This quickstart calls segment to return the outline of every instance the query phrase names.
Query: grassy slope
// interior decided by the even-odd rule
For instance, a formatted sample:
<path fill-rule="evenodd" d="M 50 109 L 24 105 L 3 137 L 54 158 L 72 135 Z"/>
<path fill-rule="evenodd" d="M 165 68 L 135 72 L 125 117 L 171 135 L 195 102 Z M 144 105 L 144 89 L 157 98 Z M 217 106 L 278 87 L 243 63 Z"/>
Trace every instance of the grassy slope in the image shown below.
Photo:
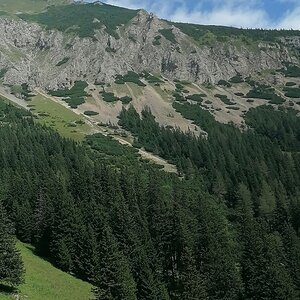
<path fill-rule="evenodd" d="M 84 121 L 83 117 L 79 116 L 71 110 L 39 94 L 34 97 L 30 103 L 33 107 L 35 113 L 43 113 L 48 115 L 44 115 L 39 117 L 38 121 L 46 125 L 51 127 L 59 132 L 62 136 L 73 139 L 79 141 L 83 140 L 86 134 L 90 132 L 91 128 L 86 124 L 81 125 L 76 123 L 76 127 L 71 127 L 70 124 L 73 124 L 77 121 Z"/>
<path fill-rule="evenodd" d="M 31 246 L 18 242 L 17 246 L 22 255 L 26 271 L 25 279 L 25 283 L 19 287 L 21 297 L 19 299 L 38 300 L 87 300 L 92 298 L 91 290 L 92 286 L 88 283 L 82 281 L 73 277 L 72 276 L 57 269 L 52 265 L 50 263 L 35 255 Z M 0 300 L 17 299 L 13 294 L 0 294 Z"/>
<path fill-rule="evenodd" d="M 44 10 L 50 4 L 63 4 L 67 2 L 67 0 L 52 0 L 52 2 L 48 4 L 46 0 L 1 0 L 0 3 L 0 11 L 4 11 L 10 13 L 15 13 L 22 12 L 22 13 L 26 12 L 30 13 L 31 12 L 40 12 Z"/>

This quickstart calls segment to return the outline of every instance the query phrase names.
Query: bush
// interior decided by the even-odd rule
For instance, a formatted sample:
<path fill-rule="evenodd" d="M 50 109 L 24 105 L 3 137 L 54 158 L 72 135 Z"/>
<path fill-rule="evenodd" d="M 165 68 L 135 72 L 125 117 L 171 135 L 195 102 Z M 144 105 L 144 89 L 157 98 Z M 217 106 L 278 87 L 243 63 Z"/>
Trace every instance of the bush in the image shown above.
<path fill-rule="evenodd" d="M 176 85 L 176 89 L 181 90 L 185 89 L 184 88 L 184 86 L 180 83 L 176 83 L 175 87 Z"/>
<path fill-rule="evenodd" d="M 159 40 L 161 40 L 161 36 L 159 35 L 157 36 L 155 36 L 154 41 L 151 43 L 155 46 L 157 46 L 161 45 L 161 41 Z"/>
<path fill-rule="evenodd" d="M 286 70 L 283 70 L 284 75 L 287 77 L 300 77 L 300 68 L 297 66 L 292 65 L 288 64 L 286 67 Z"/>
<path fill-rule="evenodd" d="M 100 114 L 98 112 L 92 111 L 85 111 L 84 114 L 88 116 L 94 116 Z"/>
<path fill-rule="evenodd" d="M 0 79 L 4 77 L 7 71 L 7 69 L 0 69 Z"/>
<path fill-rule="evenodd" d="M 244 94 L 240 92 L 236 92 L 238 93 L 235 93 L 235 95 L 240 97 L 244 97 Z"/>
<path fill-rule="evenodd" d="M 225 80 L 219 80 L 219 83 L 218 81 L 217 85 L 224 86 L 229 88 L 233 86 L 228 82 Z"/>
<path fill-rule="evenodd" d="M 143 87 L 147 86 L 138 78 L 140 78 L 139 74 L 136 73 L 132 71 L 128 71 L 128 73 L 127 74 L 122 76 L 123 75 L 118 75 L 117 74 L 115 83 L 120 84 L 122 84 L 126 82 L 131 82 Z"/>
<path fill-rule="evenodd" d="M 56 65 L 57 67 L 62 65 L 68 62 L 70 58 L 68 57 L 63 58 L 60 62 L 59 61 Z"/>
<path fill-rule="evenodd" d="M 290 87 L 294 86 L 297 84 L 294 82 L 286 82 L 285 86 Z"/>
<path fill-rule="evenodd" d="M 132 100 L 132 98 L 128 96 L 123 96 L 125 97 L 121 97 L 119 100 L 124 104 L 129 104 Z"/>
<path fill-rule="evenodd" d="M 235 105 L 236 103 L 230 101 L 230 99 L 225 95 L 217 94 L 215 95 L 214 96 L 214 97 L 219 98 L 224 104 L 229 105 Z"/>
<path fill-rule="evenodd" d="M 285 96 L 291 98 L 300 98 L 300 88 L 296 88 L 286 87 L 283 89 L 285 92 Z"/>
<path fill-rule="evenodd" d="M 176 92 L 174 93 L 173 94 L 173 95 L 175 99 L 175 101 L 181 102 L 186 101 L 186 98 L 180 93 Z"/>
<path fill-rule="evenodd" d="M 109 92 L 103 92 L 102 95 L 104 101 L 107 102 L 115 102 L 119 100 L 120 99 L 113 94 L 115 93 Z"/>
<path fill-rule="evenodd" d="M 49 91 L 49 94 L 53 96 L 60 97 L 64 97 L 63 100 L 68 103 L 71 108 L 76 108 L 80 105 L 84 103 L 85 103 L 85 98 L 88 94 L 84 91 L 85 89 L 88 85 L 86 82 L 82 81 L 75 81 L 74 86 L 70 89 L 63 89 L 54 91 L 52 90 Z"/>
<path fill-rule="evenodd" d="M 234 83 L 240 83 L 244 82 L 243 78 L 242 78 L 241 74 L 237 74 L 237 75 L 232 77 L 229 81 L 229 82 Z"/>
<path fill-rule="evenodd" d="M 192 94 L 194 95 L 190 95 L 186 97 L 186 99 L 194 101 L 201 103 L 203 100 L 202 96 L 200 95 L 202 94 Z"/>
<path fill-rule="evenodd" d="M 250 98 L 256 98 L 268 100 L 271 100 L 275 93 L 274 92 L 274 88 L 271 87 L 266 85 L 262 84 L 255 83 L 255 84 L 252 90 L 249 91 L 246 96 Z"/>

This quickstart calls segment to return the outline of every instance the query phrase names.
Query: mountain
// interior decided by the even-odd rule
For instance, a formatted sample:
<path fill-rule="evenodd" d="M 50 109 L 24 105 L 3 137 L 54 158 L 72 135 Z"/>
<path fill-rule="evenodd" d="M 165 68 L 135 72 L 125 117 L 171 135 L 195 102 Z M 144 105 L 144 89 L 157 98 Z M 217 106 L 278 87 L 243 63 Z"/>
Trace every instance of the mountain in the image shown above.
<path fill-rule="evenodd" d="M 74 3 L 69 5 L 63 5 L 66 1 L 21 0 L 23 8 L 22 13 L 14 11 L 12 3 L 19 7 L 18 1 L 4 1 L 0 6 L 0 10 L 4 11 L 0 20 L 2 29 L 0 37 L 2 41 L 0 67 L 7 69 L 4 82 L 10 84 L 20 84 L 27 81 L 32 87 L 40 87 L 54 89 L 65 85 L 69 86 L 76 80 L 85 80 L 89 82 L 102 81 L 111 82 L 117 74 L 123 74 L 130 70 L 137 72 L 145 71 L 162 74 L 170 79 L 187 80 L 198 83 L 208 82 L 215 83 L 222 79 L 227 80 L 238 73 L 247 76 L 253 72 L 265 69 L 277 69 L 282 67 L 282 62 L 297 62 L 299 53 L 299 31 L 278 31 L 248 30 L 173 23 L 162 20 L 143 10 L 135 11 L 116 7 L 97 2 L 93 4 Z M 33 12 L 26 12 L 31 9 L 37 9 Z M 51 6 L 54 2 L 61 5 Z"/>
<path fill-rule="evenodd" d="M 160 124 L 192 131 L 197 135 L 206 134 L 204 130 L 185 118 L 174 106 L 173 101 L 189 100 L 201 100 L 203 108 L 209 110 L 219 122 L 233 122 L 242 127 L 245 121 L 243 115 L 252 107 L 266 103 L 274 93 L 270 92 L 266 99 L 260 99 L 259 95 L 255 95 L 255 101 L 245 99 L 255 84 L 261 83 L 276 90 L 281 99 L 274 104 L 285 102 L 287 106 L 294 105 L 295 109 L 300 109 L 295 98 L 286 97 L 283 86 L 289 81 L 282 70 L 299 65 L 300 32 L 292 30 L 250 30 L 227 27 L 174 23 L 160 19 L 144 10 L 131 10 L 96 2 L 91 4 L 69 1 L 49 1 L 37 0 L 11 1 L 3 0 L 0 5 L 1 44 L 0 53 L 0 74 L 4 85 L 11 86 L 14 91 L 22 90 L 21 86 L 28 85 L 29 90 L 41 91 L 53 95 L 66 95 L 66 90 L 74 86 L 76 81 L 85 82 L 85 93 L 69 101 L 70 106 L 77 109 L 82 113 L 89 111 L 95 112 L 92 119 L 97 123 L 117 125 L 120 112 L 130 102 L 139 113 L 148 105 Z M 63 93 L 53 93 L 53 91 L 66 89 Z"/>
<path fill-rule="evenodd" d="M 176 23 L 160 19 L 144 10 L 131 10 L 96 2 L 91 4 L 59 0 L 0 0 L 0 290 L 0 298 L 59 299 L 90 298 L 90 288 L 96 300 L 256 300 L 300 300 L 300 85 L 300 32 L 292 30 L 252 30 L 227 27 Z"/>

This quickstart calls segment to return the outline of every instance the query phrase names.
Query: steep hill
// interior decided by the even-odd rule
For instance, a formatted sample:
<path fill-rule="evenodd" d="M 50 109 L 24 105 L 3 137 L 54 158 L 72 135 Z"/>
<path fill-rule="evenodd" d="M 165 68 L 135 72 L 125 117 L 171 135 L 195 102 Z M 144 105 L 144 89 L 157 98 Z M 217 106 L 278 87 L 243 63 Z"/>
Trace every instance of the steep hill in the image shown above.
<path fill-rule="evenodd" d="M 188 80 L 197 83 L 210 82 L 214 83 L 222 79 L 228 79 L 239 73 L 246 76 L 255 71 L 266 69 L 275 69 L 281 67 L 283 62 L 298 62 L 299 31 L 266 31 L 256 30 L 250 31 L 218 27 L 198 27 L 194 25 L 169 23 L 143 10 L 134 11 L 103 4 L 99 2 L 92 4 L 73 4 L 47 7 L 50 2 L 28 0 L 24 1 L 24 8 L 15 1 L 4 0 L 1 9 L 11 14 L 1 16 L 0 25 L 3 29 L 0 34 L 2 42 L 0 64 L 0 68 L 7 69 L 4 82 L 12 84 L 27 82 L 32 86 L 54 89 L 65 85 L 70 86 L 75 80 L 84 79 L 89 82 L 102 81 L 112 81 L 117 74 L 125 74 L 129 69 L 138 72 L 147 71 L 161 74 L 170 79 Z M 26 7 L 39 7 L 45 11 L 28 13 Z M 13 4 L 20 8 L 21 13 L 14 14 Z"/>
<path fill-rule="evenodd" d="M 218 121 L 226 123 L 233 122 L 241 126 L 244 122 L 244 115 L 250 108 L 269 103 L 272 97 L 281 96 L 270 104 L 292 106 L 297 110 L 299 95 L 288 97 L 285 85 L 289 80 L 288 68 L 296 68 L 299 63 L 300 35 L 299 31 L 289 30 L 247 30 L 228 27 L 195 25 L 168 22 L 142 10 L 131 10 L 108 5 L 98 2 L 87 4 L 65 0 L 24 0 L 21 5 L 18 1 L 2 1 L 0 7 L 0 25 L 3 29 L 0 33 L 2 44 L 0 48 L 0 76 L 4 85 L 10 85 L 13 93 L 26 85 L 28 91 L 36 89 L 55 97 L 55 101 L 67 102 L 72 109 L 78 109 L 78 113 L 93 112 L 88 116 L 96 123 L 117 125 L 119 115 L 123 107 L 128 107 L 131 103 L 139 113 L 148 105 L 160 124 L 165 126 L 178 127 L 184 131 L 191 131 L 197 135 L 205 133 L 182 115 L 178 106 L 181 102 L 198 103 L 204 109 L 210 111 Z M 275 89 L 268 95 L 251 95 L 251 91 L 259 89 L 257 83 L 263 83 L 265 87 Z M 299 85 L 297 74 L 293 77 L 295 86 Z"/>
<path fill-rule="evenodd" d="M 38 300 L 42 299 L 47 300 L 54 300 L 58 299 L 63 300 L 75 299 L 80 300 L 92 298 L 92 285 L 75 278 L 68 274 L 63 272 L 41 258 L 34 254 L 34 248 L 30 245 L 18 242 L 17 247 L 21 254 L 24 265 L 26 271 L 25 276 L 25 282 L 21 285 L 17 291 L 9 288 L 4 289 L 5 293 L 0 287 L 0 300 L 19 299 L 25 299 Z"/>

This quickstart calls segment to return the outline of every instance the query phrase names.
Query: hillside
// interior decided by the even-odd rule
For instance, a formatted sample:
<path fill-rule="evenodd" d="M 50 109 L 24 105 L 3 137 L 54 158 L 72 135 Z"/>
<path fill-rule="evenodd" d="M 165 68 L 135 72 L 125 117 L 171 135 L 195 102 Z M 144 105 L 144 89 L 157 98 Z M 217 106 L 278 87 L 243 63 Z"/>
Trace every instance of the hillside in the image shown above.
<path fill-rule="evenodd" d="M 144 10 L 132 10 L 96 2 L 87 4 L 66 0 L 2 0 L 0 6 L 0 299 L 164 300 L 300 300 L 300 30 L 251 30 L 228 27 L 176 23 L 160 19 Z M 19 289 L 19 294 L 7 288 L 8 284 Z M 22 261 L 27 271 L 24 275 Z"/>
<path fill-rule="evenodd" d="M 9 85 L 14 92 L 20 90 L 22 85 L 28 85 L 29 90 L 38 90 L 56 97 L 55 101 L 60 101 L 69 97 L 68 91 L 74 89 L 75 93 L 68 102 L 70 107 L 82 114 L 90 111 L 94 112 L 91 118 L 95 124 L 111 124 L 118 127 L 118 116 L 123 108 L 132 104 L 139 113 L 148 105 L 160 124 L 165 126 L 178 127 L 184 131 L 191 131 L 198 135 L 206 134 L 203 130 L 181 115 L 174 101 L 179 102 L 197 100 L 201 107 L 211 112 L 219 122 L 234 122 L 240 126 L 244 124 L 244 114 L 251 108 L 264 104 L 270 100 L 256 95 L 254 99 L 248 96 L 249 91 L 253 89 L 253 83 L 262 82 L 267 86 L 275 89 L 277 94 L 284 97 L 271 104 L 277 105 L 292 106 L 298 111 L 297 96 L 291 97 L 284 96 L 289 77 L 281 69 L 299 65 L 300 32 L 291 30 L 246 30 L 227 27 L 172 23 L 161 20 L 143 10 L 136 11 L 99 3 L 86 4 L 60 1 L 25 0 L 22 7 L 15 1 L 3 1 L 1 9 L 5 12 L 0 18 L 0 23 L 3 28 L 0 37 L 3 42 L 0 51 L 0 76 L 4 85 Z M 76 82 L 84 86 L 81 94 L 77 94 Z M 22 8 L 22 13 L 16 12 L 14 6 Z M 295 87 L 299 84 L 298 79 L 294 76 Z"/>
<path fill-rule="evenodd" d="M 143 10 L 134 11 L 99 3 L 93 4 L 75 4 L 56 6 L 50 6 L 41 12 L 16 14 L 2 15 L 0 19 L 2 39 L 0 68 L 6 70 L 5 83 L 12 84 L 19 84 L 26 82 L 32 87 L 41 87 L 49 89 L 72 85 L 76 80 L 85 80 L 90 83 L 101 82 L 112 82 L 117 74 L 125 75 L 130 70 L 140 73 L 146 71 L 156 74 L 161 74 L 169 79 L 187 80 L 200 84 L 206 82 L 215 83 L 222 79 L 227 80 L 239 73 L 245 76 L 264 69 L 276 69 L 282 67 L 283 62 L 298 62 L 299 31 L 269 31 L 251 30 L 247 31 L 216 27 L 200 27 L 184 24 L 173 24 L 159 19 Z M 44 5 L 48 2 L 38 0 L 36 6 Z M 26 0 L 24 5 L 31 6 L 31 2 Z M 7 5 L 15 1 L 7 1 Z"/>
<path fill-rule="evenodd" d="M 25 283 L 19 286 L 18 291 L 11 291 L 8 287 L 6 293 L 0 292 L 0 299 L 3 300 L 16 299 L 16 295 L 18 295 L 19 299 L 27 299 L 38 300 L 42 299 L 49 300 L 54 300 L 58 299 L 63 300 L 68 300 L 72 299 L 76 300 L 90 299 L 92 295 L 91 291 L 92 287 L 91 285 L 75 278 L 70 275 L 63 272 L 56 268 L 48 262 L 35 255 L 33 247 L 30 245 L 18 242 L 17 247 L 21 253 L 26 271 L 25 276 Z"/>

